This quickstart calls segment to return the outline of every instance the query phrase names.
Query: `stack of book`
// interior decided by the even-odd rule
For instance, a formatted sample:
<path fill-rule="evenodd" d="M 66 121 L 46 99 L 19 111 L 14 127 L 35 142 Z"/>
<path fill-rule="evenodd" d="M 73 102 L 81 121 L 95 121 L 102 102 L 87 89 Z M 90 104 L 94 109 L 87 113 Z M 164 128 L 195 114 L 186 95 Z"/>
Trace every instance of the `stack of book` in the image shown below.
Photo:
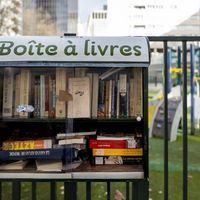
<path fill-rule="evenodd" d="M 0 159 L 2 164 L 0 166 L 0 170 L 9 169 L 17 169 L 15 170 L 23 169 L 27 164 L 32 163 L 33 163 L 34 160 L 34 165 L 36 164 L 36 169 L 36 170 L 40 171 L 62 171 L 62 164 L 64 159 L 66 162 L 70 162 L 75 152 L 73 152 L 71 148 L 66 149 L 62 148 L 53 148 L 54 143 L 54 139 L 49 139 L 23 140 L 13 140 L 4 141 L 2 144 L 2 149 L 0 152 Z M 44 163 L 48 163 L 46 170 L 42 170 L 40 166 L 46 164 Z M 35 166 L 30 167 L 34 169 L 35 167 Z M 20 165 L 21 168 L 19 168 L 19 163 Z"/>
<path fill-rule="evenodd" d="M 139 164 L 142 162 L 143 150 L 138 144 L 134 136 L 126 135 L 128 136 L 117 136 L 114 135 L 110 136 L 97 136 L 97 139 L 91 139 L 89 142 L 89 146 L 92 151 L 92 162 L 94 165 L 115 164 Z"/>
<path fill-rule="evenodd" d="M 82 132 L 64 133 L 58 133 L 56 137 L 56 138 L 58 141 L 58 146 L 60 146 L 64 148 L 73 148 L 75 153 L 73 154 L 75 154 L 72 158 L 71 162 L 65 163 L 64 169 L 67 170 L 72 169 L 79 166 L 82 162 L 87 161 L 89 156 L 87 148 L 87 141 L 90 136 L 92 136 L 96 135 L 96 131 L 93 131 L 89 132 Z"/>

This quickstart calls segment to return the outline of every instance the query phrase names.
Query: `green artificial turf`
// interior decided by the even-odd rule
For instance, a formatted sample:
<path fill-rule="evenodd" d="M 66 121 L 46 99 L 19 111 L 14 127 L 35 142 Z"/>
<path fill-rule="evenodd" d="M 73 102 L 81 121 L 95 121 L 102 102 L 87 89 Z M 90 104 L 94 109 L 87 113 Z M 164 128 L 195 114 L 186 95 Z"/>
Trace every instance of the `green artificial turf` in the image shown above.
<path fill-rule="evenodd" d="M 164 193 L 164 166 L 163 162 L 164 154 L 163 148 L 164 144 L 162 139 L 152 138 L 149 142 L 149 159 L 150 163 L 149 167 L 150 173 L 150 190 L 149 195 L 151 199 L 159 200 L 163 199 Z M 172 142 L 169 142 L 169 165 L 168 163 L 169 169 L 169 200 L 182 200 L 183 196 L 182 191 L 183 191 L 182 170 L 183 155 L 182 150 L 183 145 L 182 144 L 182 136 L 183 135 L 179 134 L 176 141 Z M 188 139 L 188 199 L 194 200 L 199 199 L 200 192 L 198 187 L 200 184 L 200 158 L 199 154 L 200 148 L 200 135 L 190 136 L 189 134 Z"/>

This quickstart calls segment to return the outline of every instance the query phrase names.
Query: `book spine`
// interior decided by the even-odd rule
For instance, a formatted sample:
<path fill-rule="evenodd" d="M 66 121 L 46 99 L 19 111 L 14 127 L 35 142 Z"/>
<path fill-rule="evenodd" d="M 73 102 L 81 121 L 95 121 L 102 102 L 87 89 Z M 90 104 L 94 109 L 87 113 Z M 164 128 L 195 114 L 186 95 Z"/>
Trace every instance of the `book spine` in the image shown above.
<path fill-rule="evenodd" d="M 55 114 L 57 118 L 65 118 L 66 116 L 66 102 L 64 101 L 60 101 L 59 98 L 60 92 L 61 90 L 66 91 L 66 69 L 64 68 L 56 68 L 56 114 Z"/>
<path fill-rule="evenodd" d="M 99 149 L 104 148 L 128 148 L 128 142 L 125 140 L 94 140 L 92 138 L 89 142 L 89 147 L 92 148 L 101 148 Z"/>
<path fill-rule="evenodd" d="M 20 104 L 20 74 L 17 74 L 15 77 L 15 82 L 14 89 L 15 87 L 14 92 L 14 116 L 19 116 L 19 113 L 17 112 L 17 108 Z"/>
<path fill-rule="evenodd" d="M 52 148 L 52 140 L 50 139 L 45 139 L 43 140 L 34 140 L 18 141 L 7 141 L 3 142 L 2 147 L 3 150 L 18 150 L 33 149 L 37 149 Z"/>
<path fill-rule="evenodd" d="M 105 115 L 105 103 L 104 105 L 105 99 L 105 94 L 104 96 L 105 92 L 105 81 L 100 80 L 99 83 L 98 98 L 98 113 L 97 111 L 98 117 L 101 117 Z"/>
<path fill-rule="evenodd" d="M 114 80 L 112 80 L 112 89 L 111 93 L 112 91 L 111 98 L 111 117 L 116 117 L 117 105 L 117 88 L 116 81 Z"/>
<path fill-rule="evenodd" d="M 120 74 L 119 77 L 119 116 L 122 117 L 127 117 L 127 74 Z"/>
<path fill-rule="evenodd" d="M 45 115 L 45 79 L 44 75 L 40 75 L 40 117 L 42 117 L 42 119 Z"/>
<path fill-rule="evenodd" d="M 133 80 L 133 94 L 134 110 L 133 115 L 136 116 L 142 116 L 143 114 L 143 102 L 142 97 L 143 99 L 142 93 L 143 91 L 142 86 L 143 88 L 142 83 L 142 69 L 138 68 L 135 68 L 134 70 L 133 77 L 134 75 Z"/>
<path fill-rule="evenodd" d="M 3 89 L 3 103 L 2 116 L 5 117 L 12 117 L 13 115 L 13 89 L 14 73 L 13 69 L 9 68 L 5 68 L 4 70 L 4 74 Z"/>
<path fill-rule="evenodd" d="M 54 76 L 52 79 L 52 103 L 51 116 L 54 117 L 55 117 L 56 113 L 56 81 Z"/>
<path fill-rule="evenodd" d="M 138 164 L 142 164 L 142 157 L 125 156 L 124 156 L 119 156 L 119 160 L 123 161 L 119 164 L 129 165 Z M 96 165 L 103 165 L 108 164 L 107 160 L 109 159 L 109 156 L 94 156 L 93 158 L 95 166 Z"/>
<path fill-rule="evenodd" d="M 44 116 L 47 117 L 49 116 L 49 75 L 47 74 L 45 74 L 44 80 L 45 78 L 44 82 L 45 80 L 45 105 Z"/>
<path fill-rule="evenodd" d="M 67 153 L 65 153 L 63 148 L 57 148 L 55 149 L 46 149 L 28 150 L 4 150 L 0 151 L 0 154 L 1 160 L 15 160 L 32 159 L 61 159 L 65 156 L 67 159 Z M 71 148 L 68 152 L 71 154 Z"/>
<path fill-rule="evenodd" d="M 143 156 L 143 149 L 141 148 L 136 148 L 120 149 L 98 149 L 94 148 L 93 150 L 92 148 L 92 152 L 93 156 Z"/>
<path fill-rule="evenodd" d="M 21 73 L 20 86 L 20 105 L 29 105 L 30 95 L 30 83 L 31 79 L 30 74 L 30 70 L 25 69 L 21 69 Z M 27 117 L 29 116 L 28 112 L 20 112 L 19 115 L 21 117 Z"/>
<path fill-rule="evenodd" d="M 3 77 L 3 73 L 0 73 L 0 116 L 2 116 L 3 102 L 3 84 L 4 78 Z"/>
<path fill-rule="evenodd" d="M 97 117 L 98 101 L 98 96 L 99 80 L 99 75 L 97 73 L 93 73 L 92 89 L 92 117 L 96 117 L 95 118 Z"/>
<path fill-rule="evenodd" d="M 109 81 L 106 81 L 105 84 L 105 103 L 104 101 L 105 109 L 105 116 L 108 117 L 109 115 L 109 89 L 110 85 Z"/>

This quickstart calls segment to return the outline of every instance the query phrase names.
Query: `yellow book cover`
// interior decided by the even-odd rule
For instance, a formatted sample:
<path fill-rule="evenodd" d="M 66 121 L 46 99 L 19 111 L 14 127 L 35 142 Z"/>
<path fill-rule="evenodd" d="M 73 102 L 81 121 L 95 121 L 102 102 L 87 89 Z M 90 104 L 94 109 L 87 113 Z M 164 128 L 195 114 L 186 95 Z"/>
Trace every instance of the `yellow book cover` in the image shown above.
<path fill-rule="evenodd" d="M 96 148 L 92 149 L 93 155 L 94 156 L 143 156 L 143 149 L 141 148 L 134 148 L 130 149 L 132 148 L 122 149 L 94 149 Z"/>
<path fill-rule="evenodd" d="M 52 141 L 53 143 L 52 139 L 43 139 L 39 140 L 32 140 L 16 141 L 7 141 L 3 142 L 2 146 L 2 150 L 20 150 L 33 149 L 37 149 L 52 148 Z"/>

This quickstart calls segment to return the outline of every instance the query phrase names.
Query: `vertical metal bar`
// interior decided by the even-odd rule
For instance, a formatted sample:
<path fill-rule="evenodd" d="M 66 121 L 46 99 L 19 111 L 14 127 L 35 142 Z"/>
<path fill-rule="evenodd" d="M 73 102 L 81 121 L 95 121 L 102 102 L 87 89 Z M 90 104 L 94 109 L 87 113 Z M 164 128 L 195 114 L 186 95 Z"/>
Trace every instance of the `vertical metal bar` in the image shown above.
<path fill-rule="evenodd" d="M 177 67 L 180 68 L 181 68 L 181 50 L 180 45 L 177 50 L 178 51 L 177 54 L 178 54 L 177 57 L 178 55 L 177 62 Z M 181 85 L 181 75 L 182 74 L 178 73 L 177 78 L 177 84 L 180 85 Z"/>
<path fill-rule="evenodd" d="M 144 137 L 144 175 L 145 179 L 149 177 L 149 147 L 148 149 L 149 143 L 148 126 L 148 69 L 146 68 L 147 69 L 143 69 L 143 93 L 144 97 L 143 102 L 143 113 L 144 125 L 143 129 Z"/>
<path fill-rule="evenodd" d="M 110 181 L 107 181 L 107 200 L 110 200 Z"/>
<path fill-rule="evenodd" d="M 91 183 L 92 182 L 88 181 L 86 183 L 86 200 L 91 200 Z"/>
<path fill-rule="evenodd" d="M 50 186 L 50 199 L 52 200 L 56 200 L 56 182 L 52 180 L 51 179 Z"/>
<path fill-rule="evenodd" d="M 167 66 L 168 64 L 168 46 L 167 41 L 164 41 L 164 200 L 168 200 L 168 88 L 169 70 Z"/>
<path fill-rule="evenodd" d="M 129 189 L 129 185 L 130 185 L 128 181 L 126 183 L 126 200 L 129 200 L 129 194 L 130 190 Z"/>
<path fill-rule="evenodd" d="M 148 191 L 149 185 L 149 183 L 147 179 L 142 179 L 144 180 L 138 180 L 134 182 L 132 182 L 132 199 L 137 200 L 147 200 L 149 199 L 149 195 L 147 191 Z"/>
<path fill-rule="evenodd" d="M 195 93 L 194 88 L 194 73 L 195 69 L 193 68 L 195 68 L 194 64 L 195 60 L 194 62 L 195 53 L 194 46 L 192 43 L 190 46 L 190 80 L 191 96 L 191 114 L 190 112 L 191 116 L 191 135 L 194 135 L 195 133 L 195 111 L 194 113 L 195 104 L 194 91 Z"/>
<path fill-rule="evenodd" d="M 76 200 L 77 198 L 77 184 L 76 182 L 72 182 L 68 181 L 70 182 L 65 181 L 64 184 L 64 200 Z"/>
<path fill-rule="evenodd" d="M 21 182 L 18 180 L 14 180 L 12 183 L 12 200 L 20 200 L 21 198 Z"/>
<path fill-rule="evenodd" d="M 2 182 L 0 180 L 0 200 L 2 199 Z"/>
<path fill-rule="evenodd" d="M 183 114 L 183 200 L 187 200 L 188 192 L 188 184 L 187 180 L 188 172 L 188 148 L 187 131 L 187 45 L 186 41 L 184 41 L 182 42 L 183 48 L 183 108 L 182 106 Z"/>
<path fill-rule="evenodd" d="M 32 200 L 36 200 L 36 181 L 32 181 Z"/>

